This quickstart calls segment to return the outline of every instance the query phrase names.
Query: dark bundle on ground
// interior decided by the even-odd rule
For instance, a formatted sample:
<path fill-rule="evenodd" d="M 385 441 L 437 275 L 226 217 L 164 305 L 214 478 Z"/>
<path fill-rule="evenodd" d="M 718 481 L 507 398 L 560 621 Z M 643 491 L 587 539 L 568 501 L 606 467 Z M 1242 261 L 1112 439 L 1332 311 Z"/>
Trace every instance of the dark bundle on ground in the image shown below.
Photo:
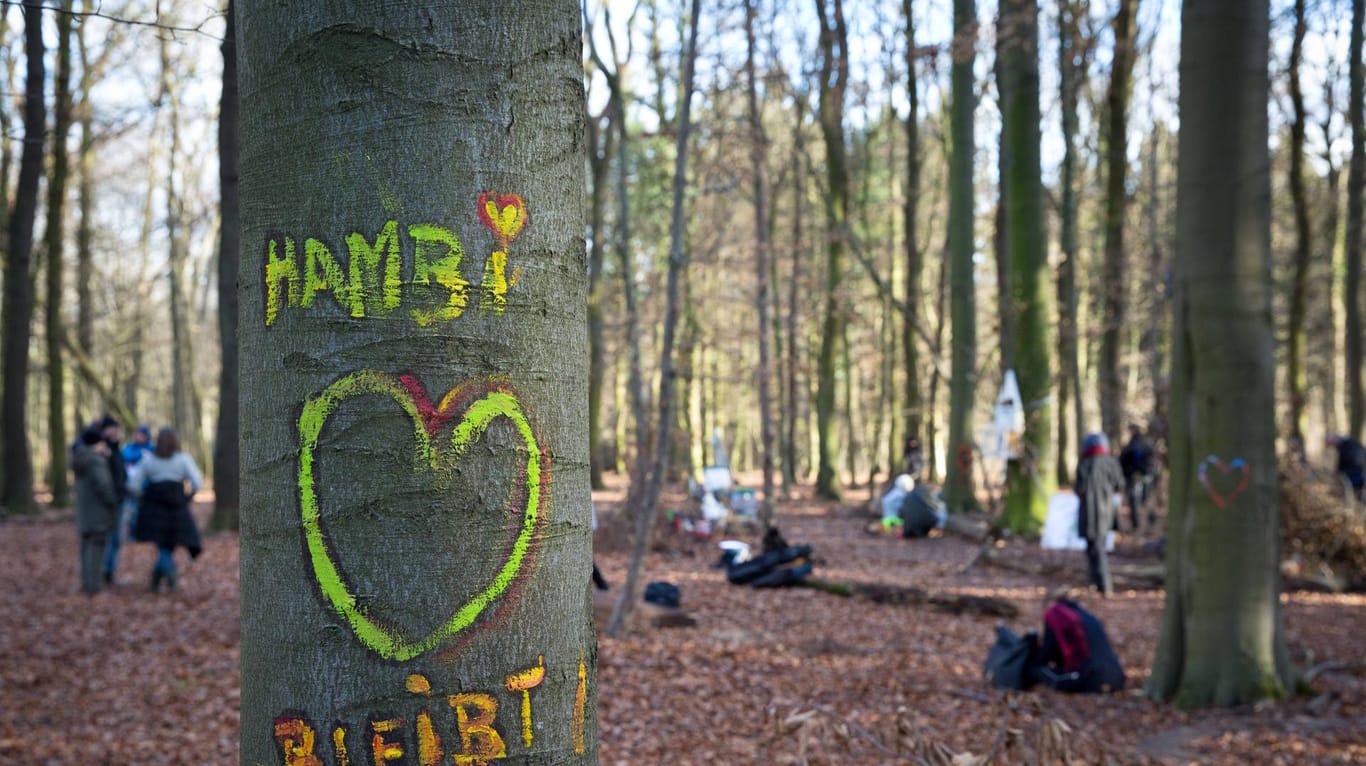
<path fill-rule="evenodd" d="M 1280 465 L 1281 531 L 1285 557 L 1297 557 L 1304 565 L 1312 567 L 1324 565 L 1348 580 L 1360 580 L 1366 573 L 1366 509 L 1344 495 L 1341 485 L 1334 477 L 1318 475 L 1293 459 L 1285 459 Z"/>

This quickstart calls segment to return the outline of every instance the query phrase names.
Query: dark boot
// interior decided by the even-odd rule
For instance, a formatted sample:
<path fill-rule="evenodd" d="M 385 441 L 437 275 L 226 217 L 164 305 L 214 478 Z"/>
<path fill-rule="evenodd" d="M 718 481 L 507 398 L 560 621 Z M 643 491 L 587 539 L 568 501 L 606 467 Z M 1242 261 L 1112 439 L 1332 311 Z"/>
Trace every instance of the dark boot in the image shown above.
<path fill-rule="evenodd" d="M 152 573 L 150 591 L 157 594 L 160 590 L 160 583 L 164 576 L 163 572 L 158 569 L 154 569 Z"/>
<path fill-rule="evenodd" d="M 178 583 L 177 571 L 166 572 L 165 576 L 167 583 L 167 592 L 176 592 Z"/>

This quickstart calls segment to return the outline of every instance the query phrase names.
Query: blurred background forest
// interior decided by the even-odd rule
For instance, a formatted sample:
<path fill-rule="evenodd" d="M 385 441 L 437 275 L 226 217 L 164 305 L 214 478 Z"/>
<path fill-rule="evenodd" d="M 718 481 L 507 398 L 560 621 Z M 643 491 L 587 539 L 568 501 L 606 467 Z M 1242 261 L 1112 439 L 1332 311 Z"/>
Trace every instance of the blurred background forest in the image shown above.
<path fill-rule="evenodd" d="M 772 419 L 774 472 L 780 487 L 814 480 L 825 497 L 888 476 L 910 435 L 922 440 L 932 477 L 953 472 L 950 421 L 980 447 L 991 443 L 991 409 L 1006 370 L 1021 367 L 1020 348 L 1043 344 L 1042 396 L 1023 380 L 1025 404 L 1047 413 L 1050 445 L 1028 469 L 1036 476 L 1065 481 L 1081 434 L 1102 429 L 1116 439 L 1130 421 L 1163 438 L 1171 330 L 1168 303 L 1174 238 L 1179 6 L 1171 0 L 1063 0 L 1017 18 L 989 3 L 907 0 L 815 4 L 780 1 L 708 5 L 700 21 L 686 195 L 689 211 L 674 358 L 678 402 L 669 459 L 671 476 L 695 475 L 712 460 L 708 437 L 720 431 L 738 471 L 762 467 L 764 413 Z M 224 16 L 216 3 L 55 0 L 43 6 L 40 50 L 25 47 L 27 3 L 0 6 L 0 192 L 4 197 L 4 497 L 10 513 L 69 498 L 64 454 L 81 425 L 105 411 L 132 423 L 175 424 L 199 464 L 236 473 L 230 461 L 212 460 L 221 420 L 235 418 L 221 327 L 235 327 L 236 300 L 224 301 L 222 236 L 236 221 L 220 208 L 219 140 Z M 1361 69 L 1351 0 L 1273 2 L 1270 97 L 1277 428 L 1323 463 L 1323 435 L 1361 432 L 1361 108 L 1349 109 Z M 669 250 L 669 193 L 674 179 L 686 18 L 680 5 L 643 0 L 586 4 L 587 139 L 594 477 L 625 470 L 654 431 Z M 1041 252 L 1011 255 L 1006 230 L 1001 94 L 1013 31 L 1037 24 L 1038 46 L 1030 68 L 1040 88 Z M 950 169 L 950 69 L 955 60 L 972 67 L 971 173 Z M 1013 257 L 1042 259 L 1034 323 L 1020 330 L 1020 301 L 1007 300 Z M 950 248 L 950 196 L 959 189 L 971 203 L 969 247 Z M 967 11 L 982 22 L 975 34 L 954 36 L 953 13 Z M 970 288 L 954 290 L 954 261 L 966 257 Z"/>

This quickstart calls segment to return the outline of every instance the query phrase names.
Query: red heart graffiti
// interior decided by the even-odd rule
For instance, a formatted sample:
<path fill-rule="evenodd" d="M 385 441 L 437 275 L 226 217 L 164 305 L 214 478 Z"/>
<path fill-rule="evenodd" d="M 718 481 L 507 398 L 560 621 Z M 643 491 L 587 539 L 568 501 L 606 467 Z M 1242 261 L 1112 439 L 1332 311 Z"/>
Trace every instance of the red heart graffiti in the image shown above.
<path fill-rule="evenodd" d="M 1225 508 L 1248 488 L 1250 480 L 1250 466 L 1240 457 L 1226 463 L 1214 455 L 1210 455 L 1200 462 L 1198 469 L 1198 479 L 1212 501 L 1220 508 Z M 1208 469 L 1211 466 L 1215 467 L 1222 475 L 1226 475 L 1232 471 L 1237 470 L 1241 472 L 1239 483 L 1226 495 L 1221 495 L 1211 484 L 1208 477 Z"/>
<path fill-rule="evenodd" d="M 506 249 L 511 241 L 515 239 L 529 221 L 524 200 L 519 194 L 499 194 L 492 191 L 478 195 L 478 215 L 481 222 L 494 233 L 501 247 Z"/>

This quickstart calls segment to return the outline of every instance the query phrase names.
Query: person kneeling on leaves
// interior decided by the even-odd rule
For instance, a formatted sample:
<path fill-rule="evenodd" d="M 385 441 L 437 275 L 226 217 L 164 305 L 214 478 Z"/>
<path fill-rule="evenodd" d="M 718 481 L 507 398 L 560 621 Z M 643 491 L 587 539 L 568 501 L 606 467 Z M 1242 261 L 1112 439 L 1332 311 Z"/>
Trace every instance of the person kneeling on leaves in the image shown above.
<path fill-rule="evenodd" d="M 1122 690 L 1125 682 L 1124 670 L 1112 647 L 1102 624 L 1096 617 L 1071 600 L 1059 597 L 1046 610 L 1044 616 L 1045 629 L 1042 644 L 1031 671 L 1035 681 L 1064 692 L 1085 693 L 1102 693 Z"/>

